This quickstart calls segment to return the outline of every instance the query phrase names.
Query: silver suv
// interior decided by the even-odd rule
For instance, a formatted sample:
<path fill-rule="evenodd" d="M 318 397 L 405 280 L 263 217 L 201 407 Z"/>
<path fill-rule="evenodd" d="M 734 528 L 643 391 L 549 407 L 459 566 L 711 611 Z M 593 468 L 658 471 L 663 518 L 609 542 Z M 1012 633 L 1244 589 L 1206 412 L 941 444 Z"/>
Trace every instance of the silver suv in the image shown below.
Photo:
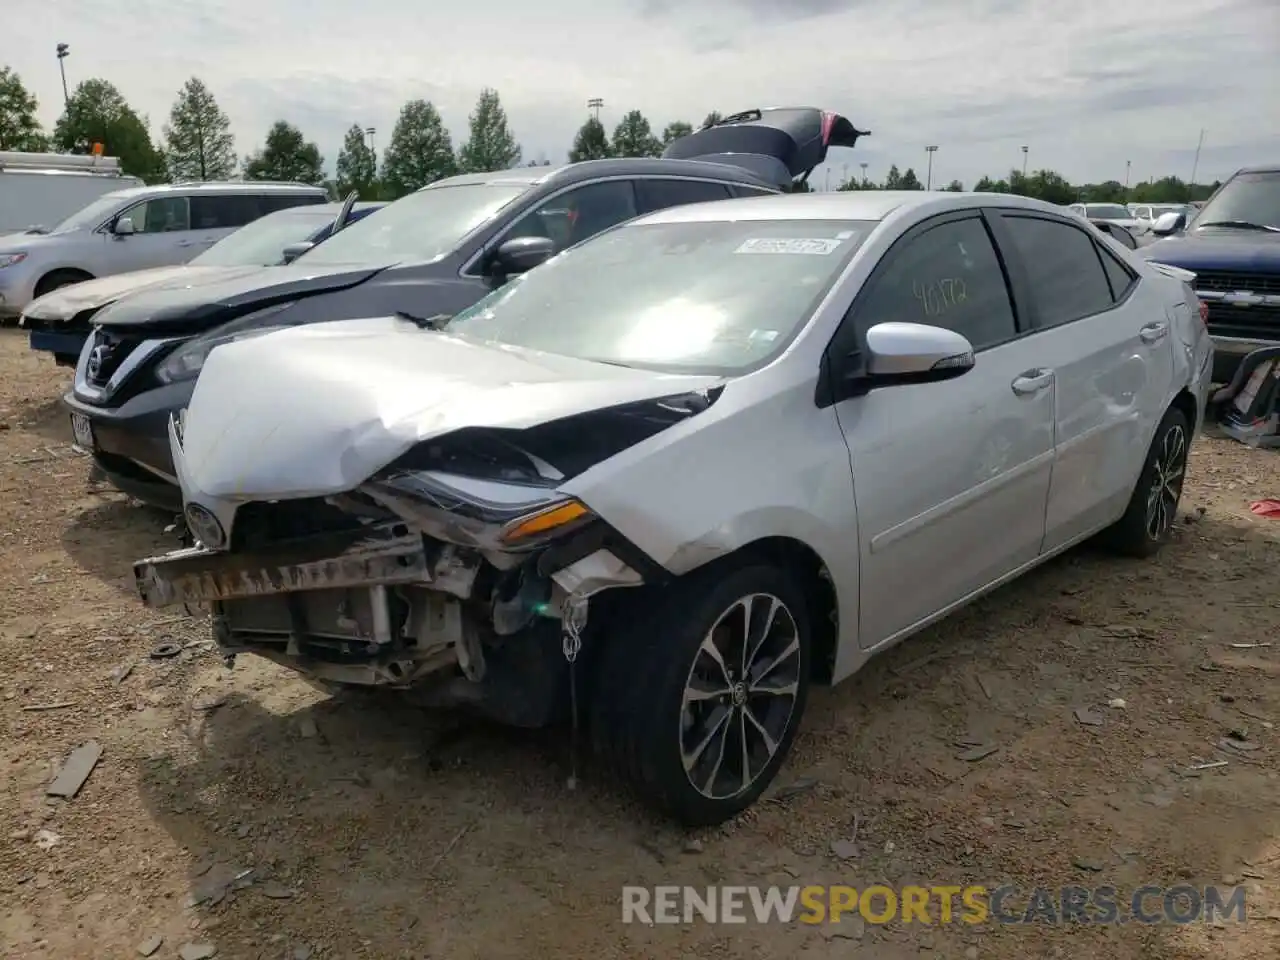
<path fill-rule="evenodd" d="M 149 268 L 184 264 L 233 231 L 263 215 L 294 206 L 328 202 L 325 188 L 301 184 L 258 182 L 180 183 L 120 190 L 105 194 L 48 231 L 29 232 L 0 237 L 0 317 L 19 315 L 30 301 L 62 286 L 94 278 Z"/>

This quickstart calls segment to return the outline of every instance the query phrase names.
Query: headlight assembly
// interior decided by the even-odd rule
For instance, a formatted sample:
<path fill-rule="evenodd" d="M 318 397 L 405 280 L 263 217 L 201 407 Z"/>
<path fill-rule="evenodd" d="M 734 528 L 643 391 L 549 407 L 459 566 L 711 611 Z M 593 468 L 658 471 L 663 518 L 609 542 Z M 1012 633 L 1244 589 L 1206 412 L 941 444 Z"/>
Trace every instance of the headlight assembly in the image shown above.
<path fill-rule="evenodd" d="M 13 252 L 15 253 L 0 254 L 0 268 L 2 268 L 15 265 L 24 261 L 28 255 L 26 252 Z"/>
<path fill-rule="evenodd" d="M 212 349 L 224 344 L 261 335 L 285 328 L 288 324 L 267 324 L 264 320 L 292 306 L 291 301 L 253 312 L 216 328 L 208 334 L 196 337 L 172 351 L 156 369 L 155 375 L 162 383 L 169 384 L 197 378 Z"/>

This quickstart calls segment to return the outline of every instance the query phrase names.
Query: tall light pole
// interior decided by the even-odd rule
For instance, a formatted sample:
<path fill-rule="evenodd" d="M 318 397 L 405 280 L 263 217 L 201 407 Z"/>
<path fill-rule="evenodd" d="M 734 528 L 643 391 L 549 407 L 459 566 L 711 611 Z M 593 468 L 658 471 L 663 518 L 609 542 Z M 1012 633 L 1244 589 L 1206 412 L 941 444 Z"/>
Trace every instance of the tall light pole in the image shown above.
<path fill-rule="evenodd" d="M 57 43 L 56 48 L 56 55 L 58 60 L 64 94 L 64 103 L 68 111 L 70 106 L 69 93 L 65 70 L 65 59 L 69 54 L 69 45 L 65 43 Z"/>
<path fill-rule="evenodd" d="M 600 112 L 604 104 L 603 98 L 597 98 L 588 99 L 587 106 L 596 122 L 599 122 Z"/>
<path fill-rule="evenodd" d="M 1125 186 L 1126 194 L 1129 189 L 1130 184 L 1131 164 L 1131 160 L 1126 160 L 1126 173 Z"/>
<path fill-rule="evenodd" d="M 1023 155 L 1023 163 L 1022 174 L 1025 180 L 1027 173 L 1027 169 L 1029 149 L 1029 145 L 1021 145 L 1021 151 Z"/>
<path fill-rule="evenodd" d="M 931 181 L 933 157 L 938 148 L 937 144 L 925 147 L 928 157 L 927 177 L 926 190 L 931 190 Z"/>
<path fill-rule="evenodd" d="M 1191 178 L 1189 186 L 1194 187 L 1198 170 L 1199 159 L 1205 136 L 1205 130 L 1201 128 L 1198 142 L 1193 163 L 1193 168 L 1191 174 Z"/>
<path fill-rule="evenodd" d="M 376 128 L 371 126 L 364 129 L 367 137 L 367 142 L 370 153 L 376 156 L 375 147 L 375 140 Z"/>
<path fill-rule="evenodd" d="M 862 178 L 863 186 L 866 187 L 868 180 L 867 176 L 868 162 L 861 162 L 860 166 L 862 170 Z"/>

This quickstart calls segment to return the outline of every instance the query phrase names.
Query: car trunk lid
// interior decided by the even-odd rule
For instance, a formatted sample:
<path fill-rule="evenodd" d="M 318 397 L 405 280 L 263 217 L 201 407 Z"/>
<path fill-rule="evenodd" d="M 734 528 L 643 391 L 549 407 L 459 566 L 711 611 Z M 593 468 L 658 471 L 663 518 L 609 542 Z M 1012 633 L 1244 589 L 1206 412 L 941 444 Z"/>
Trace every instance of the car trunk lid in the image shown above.
<path fill-rule="evenodd" d="M 830 147 L 854 147 L 859 138 L 870 135 L 870 131 L 859 130 L 846 118 L 833 112 L 811 107 L 777 107 L 753 109 L 732 115 L 673 142 L 662 154 L 665 159 L 697 160 L 732 164 L 746 169 L 788 190 L 796 181 L 803 181 L 825 160 Z"/>

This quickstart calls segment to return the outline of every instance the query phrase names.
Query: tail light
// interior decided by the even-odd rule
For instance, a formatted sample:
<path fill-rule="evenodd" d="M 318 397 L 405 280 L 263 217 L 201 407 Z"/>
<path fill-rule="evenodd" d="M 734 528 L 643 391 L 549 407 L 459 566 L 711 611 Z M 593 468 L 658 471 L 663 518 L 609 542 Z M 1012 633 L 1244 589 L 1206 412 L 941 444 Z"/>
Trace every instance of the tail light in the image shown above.
<path fill-rule="evenodd" d="M 1197 299 L 1199 314 L 1202 323 L 1207 325 L 1209 318 L 1209 308 L 1207 303 L 1203 300 Z"/>

